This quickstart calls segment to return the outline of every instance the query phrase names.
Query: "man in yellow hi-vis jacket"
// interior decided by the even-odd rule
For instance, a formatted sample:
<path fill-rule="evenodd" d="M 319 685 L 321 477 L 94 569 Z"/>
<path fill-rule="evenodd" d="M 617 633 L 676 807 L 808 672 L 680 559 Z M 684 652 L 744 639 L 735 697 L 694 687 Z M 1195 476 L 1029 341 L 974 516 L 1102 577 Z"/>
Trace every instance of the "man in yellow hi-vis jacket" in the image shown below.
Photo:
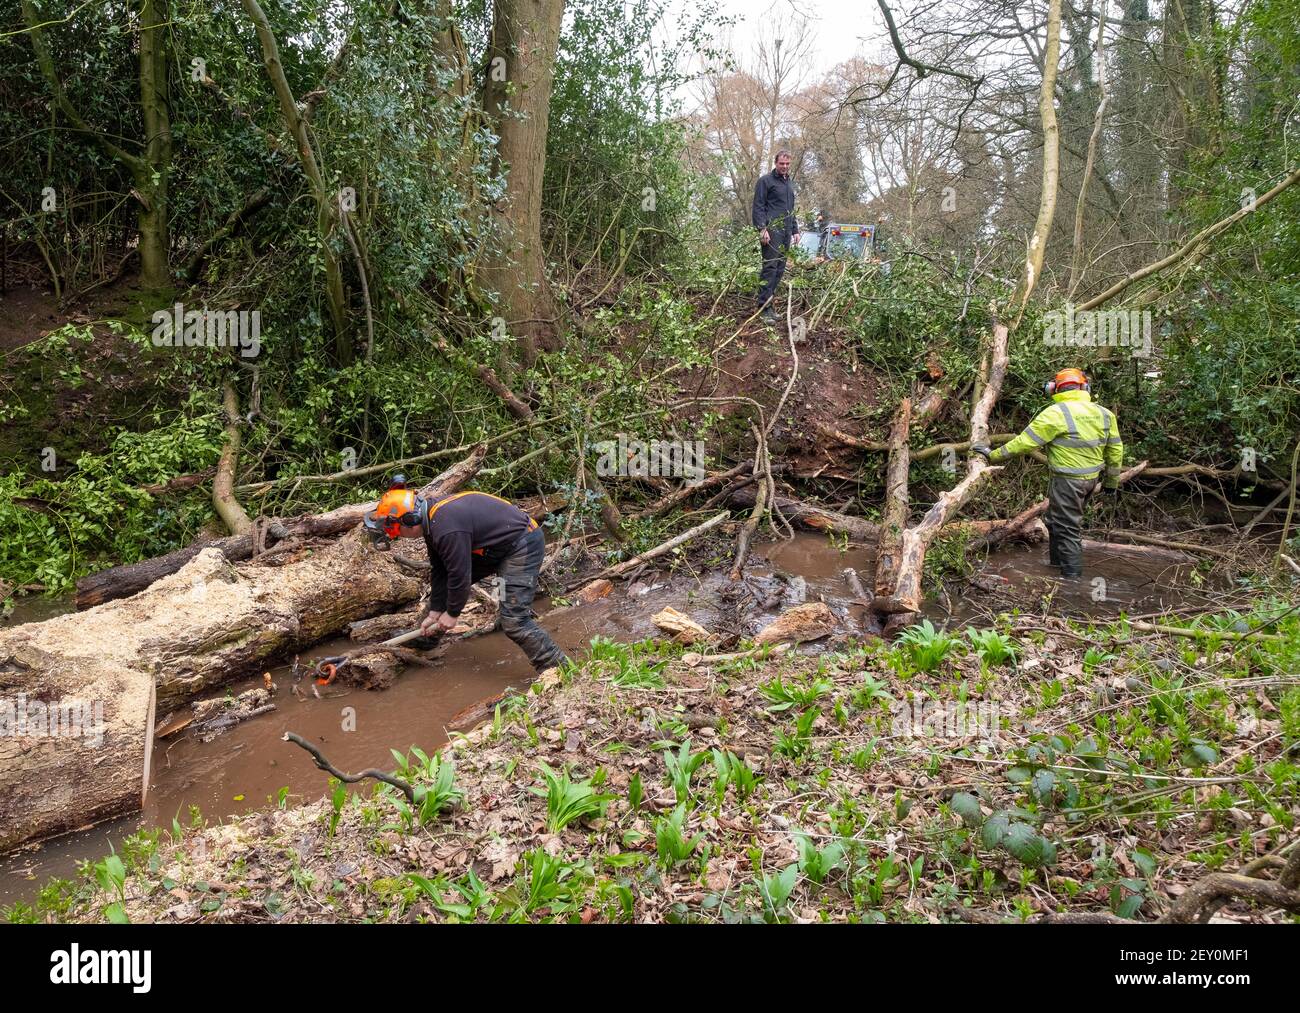
<path fill-rule="evenodd" d="M 1112 411 L 1092 402 L 1087 377 L 1079 368 L 1063 369 L 1044 389 L 1054 402 L 1038 414 L 1024 431 L 996 451 L 984 443 L 972 446 L 972 452 L 981 454 L 991 463 L 1003 463 L 1012 456 L 1045 447 L 1052 474 L 1046 523 L 1049 530 L 1049 563 L 1060 567 L 1063 577 L 1083 576 L 1081 535 L 1084 507 L 1100 480 L 1106 492 L 1117 497 L 1124 450 L 1116 418 Z"/>

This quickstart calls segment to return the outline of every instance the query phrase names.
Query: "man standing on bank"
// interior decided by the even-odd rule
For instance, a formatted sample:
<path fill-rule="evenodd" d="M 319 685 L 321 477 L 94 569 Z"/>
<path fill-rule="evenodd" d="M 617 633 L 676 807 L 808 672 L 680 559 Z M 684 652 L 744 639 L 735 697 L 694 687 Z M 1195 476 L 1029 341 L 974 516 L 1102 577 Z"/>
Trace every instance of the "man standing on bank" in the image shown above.
<path fill-rule="evenodd" d="M 788 250 L 798 244 L 800 233 L 795 212 L 795 196 L 789 173 L 792 157 L 789 151 L 783 149 L 777 153 L 773 170 L 757 180 L 752 207 L 752 224 L 759 230 L 762 256 L 761 285 L 758 300 L 763 320 L 768 323 L 774 323 L 776 318 L 772 302 L 784 272 Z"/>
<path fill-rule="evenodd" d="M 421 622 L 421 632 L 427 636 L 453 629 L 466 603 L 471 585 L 495 573 L 501 578 L 500 628 L 522 650 L 539 673 L 565 662 L 563 651 L 533 617 L 532 607 L 545 550 L 544 536 L 536 521 L 520 508 L 499 497 L 479 492 L 461 492 L 430 501 L 407 488 L 404 476 L 397 474 L 372 515 L 367 516 L 366 527 L 389 538 L 424 538 L 431 569 L 430 609 Z"/>

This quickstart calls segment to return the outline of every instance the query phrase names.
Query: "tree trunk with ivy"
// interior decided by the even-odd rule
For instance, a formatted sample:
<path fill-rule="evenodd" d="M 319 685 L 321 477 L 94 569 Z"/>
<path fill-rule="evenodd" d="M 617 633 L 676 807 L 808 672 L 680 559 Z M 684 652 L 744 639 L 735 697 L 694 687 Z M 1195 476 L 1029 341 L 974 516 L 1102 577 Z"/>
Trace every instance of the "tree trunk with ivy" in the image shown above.
<path fill-rule="evenodd" d="M 496 0 L 483 89 L 483 104 L 490 125 L 498 135 L 497 158 L 506 171 L 506 195 L 491 211 L 501 231 L 501 250 L 480 270 L 480 286 L 498 292 L 498 308 L 509 332 L 517 338 L 522 360 L 532 364 L 540 349 L 558 349 L 556 320 L 558 312 L 547 282 L 541 232 L 542 190 L 546 159 L 549 106 L 564 5 L 562 0 Z"/>

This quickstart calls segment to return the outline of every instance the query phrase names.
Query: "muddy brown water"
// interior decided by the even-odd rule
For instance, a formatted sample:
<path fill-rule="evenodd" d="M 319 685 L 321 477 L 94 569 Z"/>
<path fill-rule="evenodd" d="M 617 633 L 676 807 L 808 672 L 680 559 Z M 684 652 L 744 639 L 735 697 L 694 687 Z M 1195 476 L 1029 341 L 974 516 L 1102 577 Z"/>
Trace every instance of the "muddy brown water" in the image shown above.
<path fill-rule="evenodd" d="M 143 812 L 58 838 L 0 859 L 0 906 L 32 900 L 48 877 L 73 875 L 79 861 L 100 859 L 125 836 L 143 827 L 170 827 L 174 816 L 188 827 L 191 807 L 198 807 L 209 822 L 275 805 L 280 791 L 287 788 L 289 805 L 313 800 L 327 794 L 327 777 L 304 751 L 280 738 L 288 730 L 316 743 L 339 769 L 394 768 L 390 747 L 404 751 L 415 745 L 429 753 L 448 741 L 447 724 L 461 710 L 509 688 L 526 690 L 534 674 L 522 654 L 500 632 L 453 644 L 437 667 L 408 667 L 391 688 L 380 693 L 334 686 L 322 690 L 322 699 L 294 697 L 289 664 L 269 669 L 278 687 L 275 711 L 239 724 L 206 744 L 187 733 L 155 743 L 150 796 Z M 1088 553 L 1086 579 L 1062 583 L 1046 565 L 1042 547 L 1015 547 L 990 554 L 979 579 L 991 592 L 977 591 L 932 605 L 927 614 L 937 623 L 978 624 L 985 612 L 1006 610 L 1008 597 L 1030 607 L 1052 592 L 1054 613 L 1103 616 L 1163 611 L 1196 596 L 1185 569 L 1109 551 Z M 645 577 L 616 587 L 609 598 L 561 612 L 544 623 L 565 651 L 579 656 L 595 635 L 628 642 L 656 634 L 650 617 L 670 604 L 709 627 L 723 616 L 716 591 L 727 583 L 724 574 L 706 574 L 697 579 Z M 837 609 L 849 595 L 843 576 L 844 567 L 855 567 L 869 587 L 873 553 L 858 547 L 840 553 L 824 536 L 800 533 L 793 541 L 759 546 L 748 572 L 758 578 L 776 574 L 803 576 L 809 600 L 822 598 Z M 19 604 L 9 623 L 37 621 L 70 609 L 69 603 L 30 599 Z M 304 663 L 357 645 L 343 638 L 321 644 L 301 655 Z M 236 694 L 263 681 L 255 677 L 231 685 Z M 782 608 L 749 614 L 760 624 Z M 343 731 L 349 708 L 355 712 L 355 730 Z M 353 789 L 370 793 L 370 781 Z M 550 607 L 540 600 L 539 613 Z"/>

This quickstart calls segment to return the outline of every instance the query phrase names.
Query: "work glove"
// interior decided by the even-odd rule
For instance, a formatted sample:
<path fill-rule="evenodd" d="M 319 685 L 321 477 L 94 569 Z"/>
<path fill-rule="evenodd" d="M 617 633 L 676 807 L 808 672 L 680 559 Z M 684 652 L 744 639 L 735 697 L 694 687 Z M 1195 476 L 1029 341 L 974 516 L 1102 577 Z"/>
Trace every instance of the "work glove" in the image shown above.
<path fill-rule="evenodd" d="M 420 629 L 423 636 L 427 637 L 438 636 L 452 629 L 457 624 L 457 619 L 444 612 L 440 613 L 431 613 L 421 622 Z"/>
<path fill-rule="evenodd" d="M 970 449 L 972 453 L 982 456 L 987 460 L 989 460 L 993 449 L 990 445 L 983 443 L 972 444 Z"/>

